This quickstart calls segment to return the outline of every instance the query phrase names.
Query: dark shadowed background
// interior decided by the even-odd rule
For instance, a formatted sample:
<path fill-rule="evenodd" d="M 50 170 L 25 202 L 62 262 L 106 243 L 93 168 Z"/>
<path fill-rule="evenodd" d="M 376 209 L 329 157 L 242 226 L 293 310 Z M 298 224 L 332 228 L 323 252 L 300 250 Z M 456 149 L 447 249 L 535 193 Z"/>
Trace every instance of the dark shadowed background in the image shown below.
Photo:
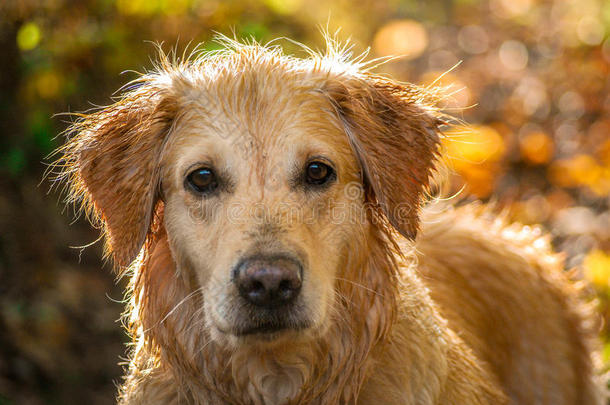
<path fill-rule="evenodd" d="M 1 0 L 0 9 L 0 404 L 107 404 L 113 401 L 126 339 L 119 322 L 125 281 L 115 281 L 109 265 L 102 262 L 97 232 L 62 203 L 61 193 L 42 178 L 48 154 L 63 143 L 62 133 L 71 119 L 53 114 L 80 111 L 111 103 L 113 92 L 136 75 L 125 71 L 146 71 L 156 50 L 148 41 L 163 42 L 166 50 L 203 42 L 206 49 L 218 47 L 210 40 L 214 31 L 264 42 L 283 35 L 323 49 L 323 38 L 318 27 L 341 28 L 339 39 L 351 37 L 356 55 L 371 46 L 370 56 L 405 55 L 377 69 L 398 79 L 423 84 L 451 85 L 443 107 L 474 126 L 449 131 L 445 144 L 452 167 L 454 190 L 489 200 L 508 210 L 510 217 L 527 224 L 542 223 L 552 234 L 555 246 L 566 253 L 568 266 L 579 266 L 599 298 L 600 311 L 609 319 L 610 235 L 610 2 L 602 0 L 456 0 L 428 1 L 402 0 L 315 1 L 299 0 Z M 287 52 L 303 53 L 293 43 L 281 41 Z M 602 337 L 608 341 L 608 327 L 603 327 Z M 602 356 L 608 365 L 609 345 Z"/>

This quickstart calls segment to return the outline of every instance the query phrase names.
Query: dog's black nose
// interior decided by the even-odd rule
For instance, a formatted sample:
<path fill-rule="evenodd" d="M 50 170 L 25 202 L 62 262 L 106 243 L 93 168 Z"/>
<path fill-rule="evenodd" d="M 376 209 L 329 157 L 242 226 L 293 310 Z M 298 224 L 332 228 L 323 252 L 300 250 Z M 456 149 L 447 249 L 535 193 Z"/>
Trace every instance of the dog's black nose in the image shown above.
<path fill-rule="evenodd" d="M 277 307 L 287 304 L 294 300 L 298 295 L 301 289 L 302 283 L 302 268 L 298 261 L 288 257 L 281 256 L 277 257 L 257 257 L 244 260 L 237 267 L 234 274 L 234 280 L 241 296 L 253 305 L 270 308 Z"/>

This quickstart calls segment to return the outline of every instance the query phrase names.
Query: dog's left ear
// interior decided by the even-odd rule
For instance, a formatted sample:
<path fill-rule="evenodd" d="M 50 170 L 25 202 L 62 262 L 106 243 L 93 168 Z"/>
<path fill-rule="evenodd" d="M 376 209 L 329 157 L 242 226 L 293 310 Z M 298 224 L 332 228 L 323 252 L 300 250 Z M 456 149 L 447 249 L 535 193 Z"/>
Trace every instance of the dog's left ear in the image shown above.
<path fill-rule="evenodd" d="M 383 213 L 391 225 L 404 236 L 411 239 L 415 238 L 418 228 L 418 217 L 422 193 L 426 188 L 438 154 L 440 121 L 422 101 L 426 99 L 424 91 L 412 85 L 397 83 L 385 78 L 366 74 L 365 75 L 348 79 L 343 78 L 330 85 L 327 91 L 342 120 L 350 143 L 361 166 L 365 191 L 368 197 Z"/>
<path fill-rule="evenodd" d="M 162 149 L 175 115 L 176 104 L 164 88 L 143 81 L 143 85 L 129 92 L 118 102 L 95 113 L 84 115 L 72 128 L 73 136 L 61 151 L 63 155 L 59 162 L 71 188 L 73 200 L 82 200 L 84 207 L 94 219 L 100 221 L 105 233 L 107 250 L 119 268 L 129 265 L 137 256 L 144 244 L 152 222 L 154 209 L 159 196 L 159 168 Z"/>

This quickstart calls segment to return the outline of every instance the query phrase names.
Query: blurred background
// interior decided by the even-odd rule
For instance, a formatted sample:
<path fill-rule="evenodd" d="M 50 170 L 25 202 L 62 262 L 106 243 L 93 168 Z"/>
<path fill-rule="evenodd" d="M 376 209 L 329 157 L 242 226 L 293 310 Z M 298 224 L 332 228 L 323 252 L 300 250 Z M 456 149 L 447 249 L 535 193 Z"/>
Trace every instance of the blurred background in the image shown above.
<path fill-rule="evenodd" d="M 453 170 L 453 189 L 506 207 L 511 218 L 526 224 L 541 223 L 552 234 L 555 247 L 565 253 L 568 266 L 578 266 L 591 285 L 605 319 L 610 317 L 610 2 L 602 0 L 446 0 L 432 1 L 398 0 L 319 1 L 291 0 L 1 0 L 0 5 L 0 275 L 0 404 L 111 404 L 120 378 L 125 336 L 119 323 L 125 280 L 115 281 L 109 265 L 102 262 L 97 232 L 62 203 L 60 194 L 43 177 L 49 153 L 65 141 L 61 134 L 70 120 L 55 113 L 85 111 L 93 106 L 110 104 L 113 92 L 136 75 L 128 70 L 145 71 L 155 50 L 148 41 L 163 42 L 166 50 L 203 42 L 206 50 L 218 47 L 210 40 L 214 31 L 264 42 L 283 35 L 323 50 L 323 40 L 319 27 L 341 28 L 339 39 L 352 38 L 355 54 L 371 47 L 370 56 L 405 55 L 377 69 L 398 79 L 427 85 L 437 80 L 453 94 L 442 103 L 447 111 L 472 124 L 472 129 L 454 128 L 445 144 Z M 281 42 L 288 53 L 304 54 L 288 41 Z M 607 322 L 600 333 L 605 343 L 609 340 Z M 606 344 L 603 355 L 606 365 L 610 357 L 610 346 Z"/>

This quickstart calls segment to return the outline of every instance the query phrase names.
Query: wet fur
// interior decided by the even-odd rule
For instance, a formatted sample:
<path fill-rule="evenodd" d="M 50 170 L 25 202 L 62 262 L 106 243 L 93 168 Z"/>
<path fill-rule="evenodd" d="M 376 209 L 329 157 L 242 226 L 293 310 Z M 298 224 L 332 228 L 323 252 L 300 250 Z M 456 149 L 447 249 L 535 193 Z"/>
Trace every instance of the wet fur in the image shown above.
<path fill-rule="evenodd" d="M 347 60 L 336 47 L 302 60 L 283 55 L 279 49 L 224 41 L 228 49 L 175 63 L 162 56 L 158 69 L 139 78 L 116 104 L 80 118 L 57 166 L 72 189 L 70 195 L 104 230 L 108 253 L 121 273 L 131 278 L 127 327 L 133 339 L 129 366 L 118 400 L 123 404 L 587 404 L 600 403 L 592 363 L 592 319 L 545 237 L 527 228 L 505 224 L 478 206 L 419 208 L 439 151 L 440 121 L 427 91 L 368 73 L 365 64 Z M 342 188 L 357 184 L 354 200 L 362 214 L 362 221 L 348 221 L 328 230 L 328 226 L 291 224 L 281 215 L 265 218 L 261 227 L 247 227 L 254 218 L 248 216 L 239 235 L 252 233 L 259 246 L 269 246 L 284 233 L 327 232 L 328 260 L 332 259 L 334 278 L 328 278 L 312 263 L 312 277 L 332 291 L 327 313 L 312 330 L 287 332 L 282 336 L 240 341 L 214 333 L 207 312 L 211 300 L 220 299 L 203 288 L 214 269 L 200 270 L 202 250 L 212 263 L 224 251 L 253 248 L 230 236 L 223 245 L 214 239 L 195 246 L 175 198 L 180 192 L 171 180 L 185 151 L 195 148 L 197 129 L 214 127 L 218 133 L 245 132 L 256 136 L 233 141 L 234 153 L 245 153 L 257 163 L 247 187 L 265 184 L 269 172 L 264 168 L 265 152 L 289 143 L 276 127 L 292 120 L 310 123 L 300 137 L 332 146 L 347 174 L 339 182 Z M 190 204 L 200 221 L 211 221 L 215 208 Z M 307 258 L 319 249 L 298 239 Z M 224 222 L 213 231 L 228 236 L 232 225 Z M 284 198 L 263 192 L 258 202 Z M 203 107 L 196 102 L 202 93 L 210 102 Z M 300 97 L 297 110 L 292 99 Z"/>

